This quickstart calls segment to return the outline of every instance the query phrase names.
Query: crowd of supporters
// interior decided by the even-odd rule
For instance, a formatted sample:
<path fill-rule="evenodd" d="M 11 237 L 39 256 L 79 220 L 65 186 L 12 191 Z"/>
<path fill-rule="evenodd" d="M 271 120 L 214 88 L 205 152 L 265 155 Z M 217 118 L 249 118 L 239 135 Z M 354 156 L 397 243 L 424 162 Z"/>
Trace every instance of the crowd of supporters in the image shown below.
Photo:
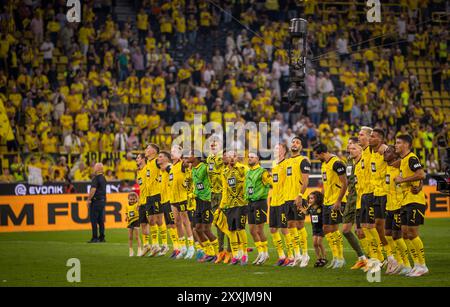
<path fill-rule="evenodd" d="M 109 179 L 133 180 L 136 167 L 130 152 L 142 150 L 149 141 L 167 149 L 172 142 L 171 125 L 178 121 L 193 122 L 194 114 L 202 114 L 202 122 L 280 122 L 283 141 L 289 143 L 295 135 L 299 135 L 306 149 L 319 140 L 343 158 L 348 140 L 361 125 L 384 128 L 387 132 L 387 143 L 392 144 L 397 134 L 410 133 L 414 138 L 414 148 L 431 172 L 443 171 L 450 134 L 448 115 L 450 83 L 448 24 L 436 18 L 433 13 L 448 11 L 443 0 L 391 1 L 382 8 L 382 23 L 370 23 L 366 20 L 365 8 L 352 3 L 335 5 L 322 1 L 309 0 L 298 6 L 296 1 L 281 0 L 231 1 L 142 1 L 136 8 L 136 17 L 125 22 L 118 22 L 115 7 L 108 1 L 82 1 L 82 23 L 67 23 L 65 1 L 28 1 L 6 0 L 0 10 L 0 100 L 9 121 L 11 132 L 1 136 L 2 170 L 0 181 L 20 181 L 26 179 L 29 165 L 42 169 L 43 181 L 76 180 L 89 180 L 91 167 L 83 157 L 90 152 L 106 153 L 123 152 L 118 159 L 105 159 Z M 297 108 L 283 102 L 282 97 L 288 86 L 289 67 L 288 63 L 289 19 L 300 15 L 308 20 L 308 72 L 306 83 L 309 98 Z M 431 105 L 424 104 L 428 93 L 436 94 Z M 81 158 L 68 160 L 62 153 Z M 420 69 L 423 62 L 424 75 Z"/>

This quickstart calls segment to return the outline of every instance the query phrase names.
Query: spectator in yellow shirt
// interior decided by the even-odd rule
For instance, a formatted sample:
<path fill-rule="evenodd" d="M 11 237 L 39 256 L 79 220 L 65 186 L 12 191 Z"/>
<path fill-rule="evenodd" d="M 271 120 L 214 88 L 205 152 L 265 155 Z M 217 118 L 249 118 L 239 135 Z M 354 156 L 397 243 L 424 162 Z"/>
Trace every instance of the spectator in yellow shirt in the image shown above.
<path fill-rule="evenodd" d="M 144 41 L 146 36 L 147 36 L 147 32 L 149 27 L 149 23 L 148 16 L 144 9 L 142 8 L 141 8 L 137 16 L 137 26 L 139 38 L 139 42 L 141 45 Z"/>
<path fill-rule="evenodd" d="M 51 131 L 46 134 L 43 134 L 42 137 L 41 146 L 42 144 L 42 151 L 45 153 L 54 154 L 59 152 L 58 147 L 60 142 L 59 141 L 57 137 Z"/>
<path fill-rule="evenodd" d="M 73 178 L 74 181 L 88 181 L 91 179 L 90 172 L 89 168 L 86 167 L 83 161 L 80 161 L 78 167 L 74 173 Z"/>
<path fill-rule="evenodd" d="M 118 167 L 119 171 L 120 177 L 118 177 L 119 180 L 123 180 L 134 181 L 135 179 L 135 174 L 137 169 L 137 165 L 135 161 L 133 160 L 133 156 L 131 152 L 128 152 L 125 159 L 121 160 L 121 161 Z"/>
<path fill-rule="evenodd" d="M 78 113 L 75 118 L 75 121 L 77 129 L 78 130 L 85 132 L 87 132 L 89 129 L 89 114 L 85 109 L 83 106 L 81 109 L 81 113 Z"/>
<path fill-rule="evenodd" d="M 326 101 L 327 110 L 329 121 L 331 126 L 335 126 L 339 118 L 338 109 L 339 102 L 338 98 L 334 95 L 334 92 L 330 92 L 330 95 L 326 98 L 325 103 Z"/>

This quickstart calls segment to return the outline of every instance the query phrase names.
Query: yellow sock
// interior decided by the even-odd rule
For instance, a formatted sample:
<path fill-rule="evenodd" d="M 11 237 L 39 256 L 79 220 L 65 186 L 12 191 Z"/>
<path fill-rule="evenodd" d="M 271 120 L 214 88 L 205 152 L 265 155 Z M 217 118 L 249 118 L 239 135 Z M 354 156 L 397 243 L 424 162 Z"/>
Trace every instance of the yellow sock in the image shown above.
<path fill-rule="evenodd" d="M 333 259 L 337 259 L 336 249 L 334 243 L 334 239 L 332 233 L 327 233 L 325 236 L 325 237 L 327 241 L 329 246 L 332 253 Z"/>
<path fill-rule="evenodd" d="M 370 250 L 367 238 L 365 237 L 366 238 L 359 239 L 359 241 L 364 252 L 369 258 L 370 256 Z"/>
<path fill-rule="evenodd" d="M 211 245 L 211 242 L 209 240 L 205 240 L 207 241 L 202 242 L 203 248 L 204 246 L 203 251 L 207 254 L 205 255 L 212 256 L 213 254 L 213 249 Z"/>
<path fill-rule="evenodd" d="M 149 244 L 149 235 L 142 234 L 142 240 L 143 246 L 145 246 Z"/>
<path fill-rule="evenodd" d="M 302 251 L 303 254 L 307 254 L 308 248 L 308 244 L 307 235 L 308 237 L 307 231 L 305 227 L 304 227 L 299 231 L 300 239 L 300 247 Z"/>
<path fill-rule="evenodd" d="M 203 242 L 203 246 L 201 242 L 195 241 L 194 245 L 196 250 L 201 250 L 205 247 L 206 249 L 206 247 Z"/>
<path fill-rule="evenodd" d="M 150 226 L 150 231 L 152 240 L 152 244 L 154 245 L 158 245 L 159 244 L 158 235 L 158 226 L 156 225 L 152 225 L 154 226 Z"/>
<path fill-rule="evenodd" d="M 411 241 L 414 246 L 415 249 L 417 254 L 419 264 L 424 265 L 425 265 L 425 259 L 424 246 L 422 241 L 418 235 L 417 237 L 412 240 Z"/>
<path fill-rule="evenodd" d="M 230 231 L 229 235 L 230 239 L 231 248 L 233 257 L 235 258 L 238 256 L 239 244 L 237 231 Z"/>
<path fill-rule="evenodd" d="M 254 242 L 256 247 L 256 248 L 258 252 L 258 254 L 261 254 L 263 250 L 262 249 L 262 245 L 260 241 L 256 241 Z"/>
<path fill-rule="evenodd" d="M 366 238 L 368 246 L 369 254 L 368 252 L 368 257 L 371 258 L 375 258 L 377 257 L 377 253 L 375 244 L 373 244 L 373 240 L 372 235 L 368 228 L 362 228 Z"/>
<path fill-rule="evenodd" d="M 186 248 L 186 241 L 185 237 L 179 237 L 178 241 L 180 249 L 185 248 Z"/>
<path fill-rule="evenodd" d="M 385 236 L 386 240 L 388 241 L 388 245 L 385 245 L 384 248 L 386 252 L 387 256 L 394 256 L 395 258 L 396 252 L 396 246 L 395 242 L 392 237 L 393 236 Z"/>
<path fill-rule="evenodd" d="M 287 254 L 288 258 L 293 258 L 293 248 L 292 239 L 289 233 L 285 234 L 284 235 L 285 243 L 287 250 Z"/>
<path fill-rule="evenodd" d="M 191 237 L 188 237 L 188 246 L 190 247 L 194 247 L 194 239 L 191 235 Z"/>
<path fill-rule="evenodd" d="M 403 259 L 401 254 L 400 247 L 398 245 L 398 240 L 394 240 L 395 249 L 393 249 L 393 255 L 398 264 L 403 264 Z"/>
<path fill-rule="evenodd" d="M 268 242 L 267 240 L 262 242 L 263 251 L 267 253 L 268 253 Z"/>
<path fill-rule="evenodd" d="M 173 245 L 173 249 L 176 250 L 177 250 L 179 246 L 178 241 L 178 236 L 176 228 L 170 228 L 168 229 L 171 240 Z"/>
<path fill-rule="evenodd" d="M 343 250 L 343 239 L 341 234 L 339 230 L 338 230 L 334 232 L 334 236 L 335 240 L 336 248 L 338 259 L 344 259 Z"/>
<path fill-rule="evenodd" d="M 163 223 L 162 225 L 158 227 L 159 229 L 159 233 L 161 238 L 161 242 L 163 245 L 167 245 L 168 243 L 168 237 L 166 224 Z"/>
<path fill-rule="evenodd" d="M 245 229 L 238 231 L 238 235 L 240 243 L 241 250 L 245 256 L 246 254 L 247 256 L 247 249 L 248 243 L 247 234 Z"/>
<path fill-rule="evenodd" d="M 375 244 L 376 252 L 376 258 L 381 262 L 385 261 L 384 260 L 384 256 L 382 252 L 381 244 L 381 240 L 377 231 L 376 228 L 369 228 L 369 232 L 370 231 L 372 236 L 373 244 Z"/>
<path fill-rule="evenodd" d="M 292 242 L 292 244 L 295 256 L 296 255 L 300 255 L 300 245 L 301 247 L 300 239 L 301 241 L 298 229 L 295 227 L 293 228 L 289 228 L 289 232 Z"/>
<path fill-rule="evenodd" d="M 211 242 L 211 244 L 214 254 L 212 255 L 218 255 L 219 251 L 219 243 L 217 237 L 215 240 Z"/>
<path fill-rule="evenodd" d="M 412 258 L 415 265 L 420 263 L 419 262 L 419 261 L 417 253 L 414 244 L 410 241 L 412 240 L 406 239 L 405 242 L 408 248 L 408 251 L 411 257 Z"/>
<path fill-rule="evenodd" d="M 396 240 L 396 244 L 400 253 L 403 263 L 406 267 L 411 267 L 411 265 L 408 256 L 408 248 L 404 239 L 403 238 L 399 238 L 401 239 Z"/>
<path fill-rule="evenodd" d="M 285 258 L 285 253 L 284 253 L 282 241 L 280 233 L 278 231 L 274 233 L 272 233 L 272 237 L 273 243 L 277 251 L 279 259 L 284 258 Z"/>

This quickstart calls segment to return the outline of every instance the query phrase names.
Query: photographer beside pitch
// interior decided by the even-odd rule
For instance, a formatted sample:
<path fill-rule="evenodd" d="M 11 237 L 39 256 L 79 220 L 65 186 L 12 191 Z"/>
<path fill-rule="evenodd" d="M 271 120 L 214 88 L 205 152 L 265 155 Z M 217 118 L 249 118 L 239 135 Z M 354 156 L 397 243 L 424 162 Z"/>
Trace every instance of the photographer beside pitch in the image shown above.
<path fill-rule="evenodd" d="M 105 230 L 104 221 L 105 217 L 106 195 L 106 179 L 103 173 L 103 163 L 96 163 L 94 166 L 94 173 L 95 175 L 92 181 L 91 187 L 88 198 L 89 214 L 90 219 L 92 228 L 92 239 L 87 243 L 92 243 L 105 242 Z M 97 234 L 99 229 L 99 235 Z"/>

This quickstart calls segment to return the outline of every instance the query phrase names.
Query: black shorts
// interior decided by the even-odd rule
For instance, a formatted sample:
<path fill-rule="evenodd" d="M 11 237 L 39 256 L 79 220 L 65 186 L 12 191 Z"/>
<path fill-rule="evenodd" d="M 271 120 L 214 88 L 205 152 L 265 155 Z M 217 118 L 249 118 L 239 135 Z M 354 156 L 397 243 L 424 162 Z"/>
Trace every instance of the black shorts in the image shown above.
<path fill-rule="evenodd" d="M 369 193 L 371 194 L 363 194 L 361 197 L 361 206 L 360 215 L 361 223 L 364 224 L 375 224 L 375 211 L 373 201 L 373 193 Z"/>
<path fill-rule="evenodd" d="M 240 207 L 236 207 L 230 208 L 225 210 L 225 213 L 227 220 L 229 232 L 230 231 L 244 230 L 247 220 L 248 207 L 246 206 L 242 206 Z"/>
<path fill-rule="evenodd" d="M 392 230 L 397 231 L 401 230 L 401 209 L 397 209 L 399 210 L 391 211 L 386 211 L 385 225 L 385 229 L 388 230 Z"/>
<path fill-rule="evenodd" d="M 267 222 L 267 211 L 268 207 L 266 198 L 262 200 L 257 201 L 253 202 L 250 202 L 248 206 L 248 223 L 256 225 L 263 224 Z"/>
<path fill-rule="evenodd" d="M 161 208 L 162 213 L 164 214 L 164 218 L 166 225 L 174 225 L 174 216 L 172 211 L 171 206 L 169 202 L 166 202 L 160 206 Z"/>
<path fill-rule="evenodd" d="M 160 194 L 158 194 L 156 195 L 147 197 L 148 214 L 151 215 L 155 215 L 163 213 L 160 207 L 161 205 L 161 199 Z"/>
<path fill-rule="evenodd" d="M 141 205 L 138 207 L 139 213 L 139 223 L 142 224 L 148 224 L 148 207 L 145 203 L 145 205 Z"/>
<path fill-rule="evenodd" d="M 385 219 L 386 215 L 386 210 L 387 196 L 385 195 L 383 196 L 374 196 L 373 198 L 373 202 L 375 219 Z"/>
<path fill-rule="evenodd" d="M 333 210 L 332 207 L 334 206 L 330 205 L 325 205 L 323 211 L 323 224 L 326 225 L 337 225 L 342 223 L 342 217 L 343 219 L 342 212 L 339 210 Z"/>
<path fill-rule="evenodd" d="M 140 223 L 139 220 L 135 220 L 137 221 L 133 221 L 133 222 L 128 224 L 127 228 L 131 229 L 138 228 L 140 227 Z"/>
<path fill-rule="evenodd" d="M 355 219 L 356 229 L 361 229 L 361 220 L 360 211 L 361 211 L 360 209 L 356 209 L 355 215 Z"/>
<path fill-rule="evenodd" d="M 173 206 L 180 212 L 184 212 L 187 211 L 187 201 L 188 200 L 176 203 L 170 204 Z"/>
<path fill-rule="evenodd" d="M 324 235 L 323 229 L 323 225 L 320 223 L 311 223 L 312 225 L 312 232 L 313 236 L 319 236 L 323 237 Z"/>
<path fill-rule="evenodd" d="M 284 205 L 276 206 L 271 206 L 269 210 L 269 227 L 274 228 L 287 228 L 286 204 L 282 204 Z"/>
<path fill-rule="evenodd" d="M 401 218 L 401 225 L 408 226 L 416 226 L 423 225 L 424 221 L 426 206 L 422 204 L 415 203 L 411 203 L 402 207 Z"/>
<path fill-rule="evenodd" d="M 305 215 L 299 210 L 295 204 L 295 201 L 288 201 L 285 203 L 287 212 L 286 211 L 287 220 L 290 221 L 305 220 Z M 306 204 L 306 200 L 302 199 L 302 205 L 305 206 Z"/>
<path fill-rule="evenodd" d="M 195 224 L 211 224 L 213 220 L 213 214 L 211 204 L 211 202 L 209 201 L 202 200 L 198 198 L 196 198 L 196 210 L 194 211 L 193 218 Z"/>

